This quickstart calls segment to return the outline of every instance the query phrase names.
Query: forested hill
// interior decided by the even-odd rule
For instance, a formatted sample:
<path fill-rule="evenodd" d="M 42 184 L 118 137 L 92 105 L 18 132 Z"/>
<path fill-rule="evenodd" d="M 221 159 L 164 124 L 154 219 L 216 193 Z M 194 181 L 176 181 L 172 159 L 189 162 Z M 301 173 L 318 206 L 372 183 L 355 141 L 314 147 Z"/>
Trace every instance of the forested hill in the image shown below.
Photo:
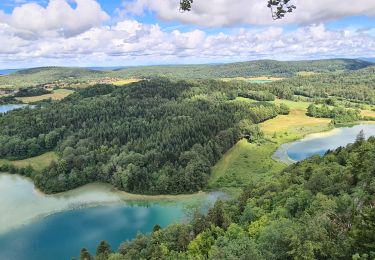
<path fill-rule="evenodd" d="M 291 166 L 267 181 L 254 184 L 246 188 L 238 199 L 224 203 L 219 200 L 206 216 L 197 213 L 190 224 L 173 225 L 160 230 L 157 226 L 152 234 L 139 236 L 132 241 L 124 242 L 120 247 L 118 253 L 110 255 L 108 244 L 103 242 L 97 251 L 98 259 L 114 259 L 118 260 L 137 259 L 246 259 L 269 260 L 314 259 L 347 259 L 366 260 L 375 259 L 375 183 L 374 179 L 375 169 L 375 138 L 371 138 L 367 141 L 359 138 L 356 143 L 329 153 L 323 157 L 317 156 Z M 84 249 L 81 256 L 87 256 L 88 252 Z"/>
<path fill-rule="evenodd" d="M 192 192 L 200 190 L 206 186 L 211 167 L 219 160 L 221 156 L 241 138 L 256 139 L 259 134 L 259 130 L 256 124 L 274 117 L 279 113 L 284 113 L 285 109 L 266 102 L 251 103 L 235 100 L 238 89 L 248 89 L 247 85 L 240 86 L 218 81 L 210 81 L 191 83 L 183 81 L 151 80 L 140 82 L 122 87 L 116 87 L 112 85 L 99 85 L 81 90 L 59 102 L 37 106 L 31 109 L 18 110 L 0 116 L 0 158 L 19 159 L 31 157 L 54 150 L 59 154 L 59 161 L 41 173 L 27 171 L 23 173 L 35 179 L 36 185 L 44 191 L 50 193 L 68 190 L 84 184 L 96 181 L 108 182 L 120 189 L 135 193 L 147 193 L 151 194 Z"/>
<path fill-rule="evenodd" d="M 192 65 L 170 66 L 136 67 L 120 70 L 121 75 L 137 77 L 149 77 L 162 76 L 182 78 L 214 78 L 237 77 L 268 76 L 274 76 L 287 77 L 296 75 L 299 72 L 314 72 L 318 73 L 356 70 L 368 67 L 373 65 L 373 63 L 359 60 L 339 59 L 333 60 L 297 61 L 283 61 L 265 60 L 245 62 L 225 64 L 215 65 Z"/>
<path fill-rule="evenodd" d="M 293 76 L 301 72 L 306 73 L 321 73 L 351 71 L 373 66 L 373 63 L 359 60 L 341 59 L 333 60 L 297 61 L 281 61 L 265 60 L 236 63 L 213 65 L 184 65 L 162 66 L 133 67 L 111 71 L 102 71 L 79 68 L 72 68 L 50 67 L 22 70 L 16 73 L 0 77 L 0 88 L 9 87 L 27 87 L 35 85 L 49 83 L 61 80 L 77 80 L 81 81 L 91 79 L 96 79 L 105 77 L 126 78 L 132 77 L 145 78 L 164 77 L 186 79 L 203 79 L 212 78 L 266 76 L 287 77 Z"/>
<path fill-rule="evenodd" d="M 79 68 L 55 67 L 41 67 L 39 68 L 34 68 L 22 70 L 0 77 L 0 88 L 25 87 L 35 86 L 37 85 L 55 82 L 61 80 L 76 80 L 74 81 L 81 80 L 79 81 L 85 80 L 99 78 L 108 76 L 108 72 L 104 71 L 90 70 L 91 69 Z"/>

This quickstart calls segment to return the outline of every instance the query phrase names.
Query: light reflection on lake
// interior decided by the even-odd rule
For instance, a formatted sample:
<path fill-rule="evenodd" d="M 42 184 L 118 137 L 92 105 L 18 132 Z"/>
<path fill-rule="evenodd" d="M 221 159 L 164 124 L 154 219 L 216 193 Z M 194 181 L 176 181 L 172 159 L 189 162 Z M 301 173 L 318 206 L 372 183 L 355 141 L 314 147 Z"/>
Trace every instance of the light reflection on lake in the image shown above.
<path fill-rule="evenodd" d="M 6 105 L 0 105 L 0 113 L 4 113 L 17 109 L 27 106 L 24 104 L 8 104 Z"/>
<path fill-rule="evenodd" d="M 305 138 L 298 141 L 282 145 L 275 153 L 273 157 L 287 163 L 291 163 L 305 159 L 314 155 L 323 155 L 329 150 L 333 150 L 341 146 L 344 147 L 350 143 L 354 143 L 358 134 L 362 129 L 364 132 L 366 137 L 375 136 L 375 124 L 357 125 L 351 127 L 347 127 L 337 128 L 331 131 L 324 133 L 310 135 Z"/>

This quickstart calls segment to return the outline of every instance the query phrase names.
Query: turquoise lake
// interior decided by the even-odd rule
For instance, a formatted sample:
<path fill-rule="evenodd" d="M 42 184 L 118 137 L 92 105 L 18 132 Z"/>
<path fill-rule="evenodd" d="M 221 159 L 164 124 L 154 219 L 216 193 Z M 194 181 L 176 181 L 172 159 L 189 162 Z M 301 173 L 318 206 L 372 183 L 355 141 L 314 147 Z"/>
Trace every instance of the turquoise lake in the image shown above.
<path fill-rule="evenodd" d="M 328 150 L 332 150 L 337 148 L 341 146 L 345 146 L 350 143 L 354 143 L 358 134 L 362 129 L 364 132 L 366 137 L 375 136 L 375 124 L 361 125 L 357 125 L 349 127 L 341 127 L 325 133 L 317 134 L 310 135 L 305 138 L 295 142 L 285 144 L 280 147 L 275 153 L 273 157 L 287 163 L 291 163 L 305 159 L 314 155 L 324 155 Z"/>
<path fill-rule="evenodd" d="M 0 174 L 0 225 L 0 259 L 13 260 L 68 260 L 74 257 L 78 257 L 81 247 L 87 247 L 91 252 L 95 252 L 96 247 L 101 240 L 107 240 L 113 248 L 117 249 L 121 242 L 134 238 L 139 232 L 144 233 L 150 232 L 156 223 L 164 227 L 172 223 L 187 222 L 192 211 L 196 208 L 205 211 L 211 206 L 218 197 L 225 196 L 221 193 L 214 193 L 194 196 L 186 200 L 166 202 L 146 202 L 124 201 L 124 196 L 107 185 L 95 184 L 89 185 L 76 190 L 61 194 L 50 196 L 43 195 L 35 189 L 31 181 L 19 176 L 7 174 Z"/>

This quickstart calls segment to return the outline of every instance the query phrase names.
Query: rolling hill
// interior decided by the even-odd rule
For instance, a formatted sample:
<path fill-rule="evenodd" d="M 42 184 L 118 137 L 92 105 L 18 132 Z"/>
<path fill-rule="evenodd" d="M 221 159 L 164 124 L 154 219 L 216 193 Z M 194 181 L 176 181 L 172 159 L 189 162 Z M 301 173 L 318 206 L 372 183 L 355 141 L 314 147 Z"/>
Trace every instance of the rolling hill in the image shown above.
<path fill-rule="evenodd" d="M 65 81 L 84 81 L 106 77 L 127 78 L 131 77 L 144 78 L 166 77 L 170 78 L 193 79 L 222 78 L 265 76 L 290 77 L 300 73 L 323 73 L 332 72 L 353 71 L 369 67 L 375 64 L 367 61 L 346 59 L 330 59 L 328 60 L 302 61 L 284 61 L 264 60 L 224 64 L 206 65 L 187 65 L 155 66 L 131 67 L 123 69 L 113 70 L 95 70 L 83 68 L 49 67 L 45 67 L 22 70 L 0 78 L 0 88 L 17 88 L 33 86 L 64 80 Z"/>

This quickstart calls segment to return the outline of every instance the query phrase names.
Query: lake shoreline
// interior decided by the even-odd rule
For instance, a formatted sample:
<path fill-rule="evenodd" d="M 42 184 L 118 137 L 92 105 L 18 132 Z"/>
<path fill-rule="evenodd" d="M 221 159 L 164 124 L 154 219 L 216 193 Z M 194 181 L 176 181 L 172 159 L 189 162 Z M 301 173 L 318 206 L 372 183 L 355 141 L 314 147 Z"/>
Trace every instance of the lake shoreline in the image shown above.
<path fill-rule="evenodd" d="M 308 158 L 316 154 L 321 155 L 325 153 L 325 151 L 338 149 L 336 148 L 340 147 L 344 147 L 349 144 L 354 142 L 357 134 L 362 130 L 367 127 L 370 132 L 369 136 L 365 136 L 368 137 L 373 136 L 371 127 L 374 126 L 374 122 L 362 122 L 354 123 L 350 124 L 340 125 L 330 130 L 321 132 L 308 134 L 303 137 L 296 140 L 281 144 L 275 151 L 272 156 L 273 159 L 281 162 L 287 165 L 290 165 L 297 162 Z M 296 152 L 300 150 L 304 151 L 307 149 L 300 148 L 294 151 L 294 157 L 289 154 L 290 150 L 294 147 L 302 146 L 305 143 L 309 143 L 309 148 L 307 151 L 306 156 L 298 157 L 298 155 L 296 159 Z M 336 139 L 335 143 L 329 144 L 327 138 Z M 357 130 L 359 131 L 353 130 L 357 128 L 362 128 Z M 343 140 L 347 140 L 349 142 L 344 142 Z M 320 145 L 319 142 L 324 142 Z M 317 144 L 313 145 L 315 141 Z"/>
<path fill-rule="evenodd" d="M 136 206 L 147 207 L 151 205 L 186 205 L 203 202 L 211 197 L 216 197 L 222 199 L 227 199 L 228 195 L 220 191 L 206 192 L 200 192 L 192 194 L 178 195 L 157 195 L 153 196 L 132 194 L 118 190 L 109 184 L 99 183 L 91 183 L 69 191 L 55 194 L 45 194 L 36 187 L 32 179 L 18 174 L 0 173 L 0 187 L 5 191 L 8 189 L 9 198 L 23 196 L 27 196 L 22 200 L 15 204 L 8 199 L 4 198 L 0 206 L 1 211 L 8 212 L 0 222 L 0 236 L 6 233 L 31 224 L 53 215 L 76 210 L 100 207 L 121 206 Z M 18 216 L 16 218 L 12 217 L 12 213 Z M 22 189 L 17 193 L 16 189 Z M 11 190 L 15 190 L 14 195 Z"/>

